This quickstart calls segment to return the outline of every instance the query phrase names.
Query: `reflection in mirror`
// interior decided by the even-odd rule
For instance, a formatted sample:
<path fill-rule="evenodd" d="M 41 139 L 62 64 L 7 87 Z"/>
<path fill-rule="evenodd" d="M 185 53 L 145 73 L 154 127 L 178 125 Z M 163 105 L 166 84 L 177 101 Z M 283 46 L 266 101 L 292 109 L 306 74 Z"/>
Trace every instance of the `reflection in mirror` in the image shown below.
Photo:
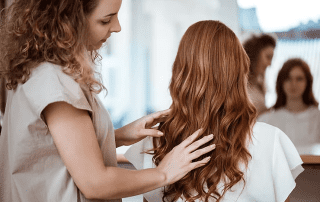
<path fill-rule="evenodd" d="M 299 58 L 305 61 L 310 70 L 313 80 L 312 86 L 308 87 L 312 90 L 316 103 L 320 97 L 320 63 L 319 59 L 320 49 L 320 14 L 312 7 L 317 7 L 320 2 L 314 1 L 310 1 L 311 4 L 302 2 L 293 2 L 289 4 L 282 4 L 287 1 L 278 1 L 275 3 L 262 1 L 238 0 L 240 11 L 240 20 L 241 36 L 244 41 L 251 37 L 253 32 L 257 37 L 262 33 L 270 33 L 277 38 L 277 41 L 271 65 L 267 68 L 264 75 L 265 93 L 265 103 L 266 107 L 277 113 L 268 112 L 259 117 L 259 121 L 267 122 L 280 128 L 288 135 L 295 145 L 301 155 L 320 155 L 320 118 L 318 104 L 310 104 L 302 101 L 300 97 L 298 102 L 293 102 L 289 99 L 283 98 L 290 103 L 274 108 L 280 93 L 284 94 L 284 91 L 276 92 L 276 86 L 278 74 L 281 68 L 286 61 L 292 58 Z M 293 86 L 291 91 L 297 91 L 298 87 Z M 310 99 L 310 97 L 304 96 L 304 100 Z M 269 13 L 272 9 L 272 15 Z"/>
<path fill-rule="evenodd" d="M 320 181 L 320 115 L 318 103 L 320 96 L 320 14 L 318 10 L 320 2 L 315 0 L 305 1 L 296 1 L 274 0 L 266 1 L 238 0 L 240 11 L 240 20 L 241 34 L 244 40 L 248 38 L 253 31 L 258 35 L 262 32 L 272 33 L 277 39 L 277 43 L 271 65 L 266 69 L 264 77 L 265 85 L 265 106 L 272 109 L 258 117 L 259 121 L 266 122 L 279 128 L 285 132 L 295 145 L 304 163 L 305 170 L 296 180 L 296 185 L 287 201 L 297 201 L 301 202 L 314 201 L 320 201 L 319 187 Z M 291 58 L 301 58 L 305 63 L 290 62 L 284 65 Z M 313 82 L 312 86 L 306 85 L 311 83 L 309 78 L 313 76 Z M 300 96 L 307 89 L 312 89 L 312 91 Z M 302 66 L 308 66 L 308 69 Z"/>

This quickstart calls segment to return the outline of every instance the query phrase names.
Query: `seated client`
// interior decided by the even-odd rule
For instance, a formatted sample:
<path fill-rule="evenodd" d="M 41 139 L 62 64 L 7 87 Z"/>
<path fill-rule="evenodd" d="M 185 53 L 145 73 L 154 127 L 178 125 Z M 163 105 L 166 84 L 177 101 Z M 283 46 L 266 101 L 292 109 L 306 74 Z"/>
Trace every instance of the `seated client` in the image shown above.
<path fill-rule="evenodd" d="M 165 136 L 158 138 L 146 138 L 132 146 L 124 156 L 138 169 L 151 168 L 157 166 L 173 148 L 191 135 L 191 131 L 202 128 L 199 138 L 209 134 L 214 134 L 214 139 L 207 144 L 216 144 L 216 149 L 200 157 L 202 159 L 210 156 L 211 160 L 205 166 L 195 169 L 175 183 L 144 194 L 144 198 L 149 202 L 162 201 L 186 201 L 225 202 L 229 201 L 246 202 L 257 201 L 262 202 L 285 201 L 295 186 L 295 178 L 303 171 L 301 159 L 295 147 L 285 133 L 273 126 L 264 123 L 256 122 L 257 112 L 248 95 L 247 85 L 250 61 L 240 42 L 233 31 L 221 22 L 209 20 L 198 22 L 189 27 L 181 40 L 176 58 L 173 65 L 171 82 L 169 87 L 172 100 L 171 111 L 166 121 L 159 124 L 159 130 L 163 132 Z"/>

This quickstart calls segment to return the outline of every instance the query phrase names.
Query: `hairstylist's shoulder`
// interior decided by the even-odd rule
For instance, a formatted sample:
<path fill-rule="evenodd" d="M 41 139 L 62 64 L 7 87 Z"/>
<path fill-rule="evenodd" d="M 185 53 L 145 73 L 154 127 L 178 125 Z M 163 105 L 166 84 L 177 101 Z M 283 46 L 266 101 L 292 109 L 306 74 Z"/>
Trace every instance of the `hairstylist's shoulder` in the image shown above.
<path fill-rule="evenodd" d="M 55 102 L 65 102 L 72 105 L 76 108 L 92 111 L 91 107 L 88 102 L 79 84 L 70 76 L 64 73 L 61 66 L 53 64 L 48 62 L 45 62 L 40 64 L 32 70 L 30 77 L 26 83 L 22 85 L 22 89 L 26 97 L 33 109 L 39 117 L 44 108 L 48 105 Z"/>
<path fill-rule="evenodd" d="M 35 82 L 44 82 L 51 78 L 60 78 L 68 80 L 72 80 L 76 83 L 72 78 L 72 77 L 66 74 L 62 71 L 62 67 L 58 65 L 48 62 L 42 62 L 32 69 L 30 77 L 26 83 L 24 84 L 27 85 L 31 85 Z"/>

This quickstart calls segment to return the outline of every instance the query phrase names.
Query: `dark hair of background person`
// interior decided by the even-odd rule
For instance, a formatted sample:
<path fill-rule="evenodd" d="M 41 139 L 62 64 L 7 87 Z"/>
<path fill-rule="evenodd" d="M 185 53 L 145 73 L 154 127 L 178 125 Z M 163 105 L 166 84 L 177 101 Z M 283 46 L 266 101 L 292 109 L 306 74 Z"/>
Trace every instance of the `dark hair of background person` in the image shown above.
<path fill-rule="evenodd" d="M 257 62 L 258 62 L 260 53 L 263 49 L 269 46 L 275 48 L 276 44 L 276 39 L 271 36 L 267 34 L 263 34 L 260 36 L 256 36 L 254 35 L 243 43 L 243 46 L 247 54 L 250 59 L 250 68 L 249 79 L 249 83 L 256 83 L 254 82 L 255 80 L 257 75 L 255 75 Z"/>
<path fill-rule="evenodd" d="M 5 0 L 0 0 L 0 12 L 5 6 Z"/>
<path fill-rule="evenodd" d="M 306 82 L 307 82 L 306 88 L 303 94 L 303 102 L 308 106 L 315 105 L 313 106 L 318 106 L 318 103 L 315 98 L 312 89 L 313 81 L 313 77 L 310 70 L 309 65 L 303 60 L 299 58 L 294 58 L 287 60 L 283 65 L 278 74 L 276 82 L 276 87 L 277 99 L 275 104 L 273 107 L 274 109 L 278 109 L 285 106 L 287 101 L 286 95 L 283 87 L 284 83 L 288 78 L 291 71 L 294 67 L 298 67 L 303 71 L 306 78 Z"/>
<path fill-rule="evenodd" d="M 171 112 L 167 119 L 159 128 L 165 135 L 153 141 L 154 149 L 148 152 L 154 154 L 153 159 L 156 165 L 177 145 L 187 138 L 197 129 L 202 128 L 199 138 L 214 133 L 214 139 L 209 144 L 216 144 L 216 149 L 201 157 L 197 160 L 211 156 L 210 162 L 204 166 L 196 169 L 187 174 L 184 178 L 173 184 L 165 187 L 163 198 L 174 201 L 183 195 L 187 202 L 199 199 L 207 201 L 213 196 L 218 201 L 222 198 L 226 191 L 241 180 L 245 181 L 243 177 L 244 173 L 239 168 L 239 164 L 243 162 L 246 167 L 251 156 L 246 147 L 247 140 L 251 138 L 252 128 L 256 120 L 256 109 L 248 97 L 247 86 L 250 61 L 240 42 L 233 31 L 221 22 L 209 20 L 198 22 L 189 27 L 181 40 L 176 58 L 173 65 L 171 82 L 169 88 L 172 99 Z M 222 195 L 217 192 L 217 185 L 226 177 L 229 181 L 225 185 Z M 208 192 L 204 191 L 204 185 L 208 186 Z M 192 192 L 196 191 L 197 195 L 193 196 Z"/>
<path fill-rule="evenodd" d="M 88 42 L 88 25 L 86 16 L 90 14 L 98 4 L 98 0 L 57 0 L 53 1 L 41 0 L 16 0 L 6 9 L 4 14 L 1 19 L 0 30 L 0 76 L 6 78 L 6 87 L 10 90 L 16 88 L 19 83 L 25 83 L 29 78 L 32 69 L 42 62 L 48 62 L 62 66 L 62 71 L 67 74 L 73 77 L 77 82 L 87 84 L 91 92 L 99 92 L 105 88 L 100 81 L 99 82 L 93 74 L 100 74 L 91 68 L 89 62 L 94 63 L 95 59 L 102 57 L 95 51 L 91 51 L 89 57 L 88 63 L 84 63 L 78 62 L 83 60 L 87 61 L 86 58 L 81 58 L 86 49 Z"/>
<path fill-rule="evenodd" d="M 5 111 L 6 99 L 6 92 L 5 83 L 6 83 L 4 78 L 0 77 L 0 109 L 2 117 Z M 5 0 L 0 0 L 0 20 L 4 14 L 3 10 L 5 7 Z M 2 127 L 0 123 L 0 134 L 1 136 L 1 131 Z M 1 20 L 0 22 L 1 24 Z"/>

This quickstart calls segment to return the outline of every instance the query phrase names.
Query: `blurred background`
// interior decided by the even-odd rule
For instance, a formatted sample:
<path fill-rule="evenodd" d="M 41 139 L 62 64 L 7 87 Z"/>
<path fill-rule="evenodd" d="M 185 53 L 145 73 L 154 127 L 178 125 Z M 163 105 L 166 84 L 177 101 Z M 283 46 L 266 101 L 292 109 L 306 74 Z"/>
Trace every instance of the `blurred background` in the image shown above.
<path fill-rule="evenodd" d="M 119 19 L 123 30 L 119 33 L 113 34 L 100 50 L 103 60 L 96 66 L 102 75 L 104 84 L 108 90 L 108 94 L 101 92 L 99 96 L 110 113 L 116 129 L 147 114 L 169 108 L 171 101 L 168 89 L 171 75 L 171 69 L 181 37 L 187 28 L 192 24 L 201 20 L 219 20 L 231 28 L 242 42 L 254 34 L 268 33 L 278 38 L 271 66 L 266 71 L 265 77 L 267 88 L 265 105 L 270 108 L 276 101 L 275 82 L 279 69 L 288 58 L 299 57 L 306 61 L 309 65 L 314 78 L 313 89 L 316 99 L 320 101 L 320 0 L 314 0 L 198 0 L 123 0 L 119 15 Z M 5 94 L 3 79 L 0 84 L 1 104 L 2 109 L 5 105 Z M 10 5 L 13 0 L 0 0 L 0 8 Z M 117 149 L 117 153 L 124 153 L 128 147 L 122 147 Z"/>
<path fill-rule="evenodd" d="M 207 19 L 218 20 L 224 23 L 234 31 L 242 42 L 253 34 L 269 33 L 277 38 L 277 42 L 271 66 L 266 70 L 266 82 L 267 86 L 266 101 L 267 107 L 271 107 L 275 102 L 276 98 L 275 89 L 275 82 L 279 69 L 288 58 L 299 57 L 305 60 L 310 66 L 314 79 L 313 89 L 316 98 L 319 102 L 320 94 L 320 14 L 318 9 L 320 5 L 319 0 L 271 0 L 267 1 L 259 0 L 123 0 L 122 7 L 119 14 L 119 18 L 122 28 L 122 32 L 113 35 L 101 50 L 103 59 L 98 67 L 103 76 L 103 82 L 109 91 L 106 97 L 104 92 L 99 95 L 111 115 L 116 129 L 144 115 L 160 110 L 166 109 L 172 104 L 168 89 L 171 76 L 171 69 L 181 37 L 187 28 L 192 24 L 198 21 Z M 124 153 L 128 147 L 118 148 L 118 153 Z"/>
<path fill-rule="evenodd" d="M 122 32 L 112 35 L 100 51 L 103 58 L 97 68 L 101 72 L 104 84 L 108 90 L 108 95 L 103 92 L 98 95 L 111 115 L 114 127 L 118 128 L 131 122 L 147 114 L 157 111 L 170 108 L 171 100 L 168 89 L 171 76 L 171 70 L 181 37 L 190 25 L 201 20 L 219 20 L 231 28 L 242 42 L 254 34 L 269 33 L 278 39 L 271 66 L 267 68 L 265 76 L 267 90 L 266 95 L 266 106 L 271 107 L 276 101 L 275 84 L 278 72 L 286 60 L 293 57 L 298 57 L 306 61 L 309 65 L 314 79 L 313 86 L 314 94 L 318 102 L 320 98 L 320 0 L 314 0 L 192 0 L 123 0 L 119 16 Z M 296 201 L 304 201 L 300 198 L 307 198 L 313 194 L 314 198 L 307 201 L 319 201 L 319 189 L 319 181 L 314 181 L 318 174 L 314 174 L 314 177 L 304 178 L 298 182 L 308 190 L 312 190 L 308 186 L 318 189 L 313 193 L 306 191 L 296 194 Z M 142 195 L 127 198 L 123 201 L 142 201 Z M 9 5 L 12 0 L 0 0 L 0 9 Z M 0 93 L 2 98 L 6 98 L 2 80 L 1 82 Z M 117 153 L 124 154 L 128 147 L 117 148 Z M 5 105 L 5 99 L 1 99 L 1 107 Z M 307 181 L 309 185 L 304 184 Z"/>
<path fill-rule="evenodd" d="M 108 95 L 104 91 L 98 95 L 112 116 L 114 127 L 118 128 L 152 112 L 170 108 L 171 100 L 168 89 L 171 76 L 171 69 L 181 37 L 190 25 L 201 20 L 219 20 L 231 28 L 242 42 L 253 35 L 258 35 L 262 33 L 268 33 L 274 36 L 277 40 L 272 62 L 265 74 L 266 88 L 265 105 L 270 108 L 276 101 L 275 84 L 278 71 L 286 60 L 293 57 L 300 57 L 308 63 L 314 78 L 313 89 L 316 99 L 320 101 L 320 0 L 314 0 L 198 0 L 123 0 L 119 15 L 119 19 L 123 30 L 119 33 L 113 34 L 100 50 L 103 60 L 96 66 L 102 75 L 103 83 L 108 90 Z M 5 93 L 3 79 L 0 83 L 1 107 L 5 107 Z M 13 0 L 0 0 L 0 8 L 10 5 Z M 120 154 L 126 151 L 128 147 L 121 147 L 116 150 Z"/>

